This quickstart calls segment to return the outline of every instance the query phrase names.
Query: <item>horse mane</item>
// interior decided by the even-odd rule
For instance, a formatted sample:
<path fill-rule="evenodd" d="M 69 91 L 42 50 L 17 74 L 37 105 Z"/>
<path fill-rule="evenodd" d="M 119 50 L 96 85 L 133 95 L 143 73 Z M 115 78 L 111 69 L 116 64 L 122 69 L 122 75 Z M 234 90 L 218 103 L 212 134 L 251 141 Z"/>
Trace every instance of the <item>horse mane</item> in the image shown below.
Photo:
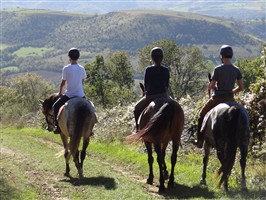
<path fill-rule="evenodd" d="M 43 101 L 41 101 L 42 105 L 42 111 L 43 113 L 47 113 L 48 110 L 52 109 L 53 104 L 59 99 L 59 97 L 57 93 L 54 93 L 52 94 Z"/>

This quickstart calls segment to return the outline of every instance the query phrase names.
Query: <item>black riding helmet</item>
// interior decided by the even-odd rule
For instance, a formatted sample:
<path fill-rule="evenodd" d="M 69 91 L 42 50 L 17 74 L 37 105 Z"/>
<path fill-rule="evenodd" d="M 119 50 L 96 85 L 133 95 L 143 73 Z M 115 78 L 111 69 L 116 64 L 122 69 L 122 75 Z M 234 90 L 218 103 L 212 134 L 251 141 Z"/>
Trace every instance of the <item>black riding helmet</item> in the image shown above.
<path fill-rule="evenodd" d="M 159 47 L 154 47 L 151 51 L 150 55 L 151 53 L 151 58 L 156 62 L 161 62 L 163 59 L 163 50 Z"/>
<path fill-rule="evenodd" d="M 224 58 L 232 58 L 233 56 L 233 50 L 231 46 L 227 45 L 222 45 L 220 49 L 220 56 Z"/>
<path fill-rule="evenodd" d="M 68 52 L 68 56 L 73 60 L 78 60 L 80 56 L 80 54 L 79 50 L 75 48 L 71 48 Z"/>

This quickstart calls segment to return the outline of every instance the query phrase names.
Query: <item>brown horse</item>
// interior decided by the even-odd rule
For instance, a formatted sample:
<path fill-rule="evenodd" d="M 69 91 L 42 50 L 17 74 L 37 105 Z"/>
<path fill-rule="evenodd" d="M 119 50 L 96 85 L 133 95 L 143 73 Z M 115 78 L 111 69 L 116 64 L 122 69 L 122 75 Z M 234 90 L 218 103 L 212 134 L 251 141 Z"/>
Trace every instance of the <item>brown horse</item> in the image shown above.
<path fill-rule="evenodd" d="M 73 156 L 73 160 L 78 171 L 79 178 L 83 178 L 83 162 L 85 158 L 86 154 L 86 149 L 89 143 L 90 137 L 93 133 L 92 131 L 95 123 L 97 122 L 97 118 L 95 113 L 95 109 L 92 103 L 84 98 L 76 97 L 69 100 L 61 109 L 58 115 L 58 121 L 61 131 L 60 135 L 62 140 L 65 151 L 64 155 L 66 164 L 65 176 L 70 177 L 69 171 L 70 173 L 69 160 L 71 155 Z M 53 94 L 41 102 L 42 102 L 42 112 L 45 116 L 48 126 L 48 130 L 51 131 L 54 129 L 54 119 L 53 115 L 52 106 L 58 98 L 59 98 L 57 94 Z M 79 148 L 81 137 L 83 138 L 83 145 L 82 150 L 79 157 Z M 70 142 L 67 141 L 70 136 Z"/>
<path fill-rule="evenodd" d="M 127 137 L 127 140 L 132 141 L 138 141 L 142 139 L 146 147 L 148 155 L 149 171 L 149 175 L 147 181 L 148 184 L 153 184 L 153 180 L 154 176 L 153 171 L 153 163 L 154 159 L 152 155 L 152 145 L 153 145 L 157 154 L 157 161 L 159 166 L 160 176 L 159 180 L 160 184 L 159 188 L 159 192 L 165 192 L 165 188 L 164 183 L 168 178 L 168 174 L 167 167 L 165 161 L 165 154 L 166 148 L 169 142 L 172 141 L 171 169 L 170 177 L 169 178 L 168 187 L 173 186 L 174 182 L 174 170 L 176 162 L 177 152 L 180 144 L 181 136 L 183 130 L 184 124 L 184 114 L 183 110 L 179 104 L 175 100 L 168 98 L 160 98 L 151 102 L 147 107 L 142 113 L 139 120 L 140 124 L 140 131 L 136 133 L 132 134 Z"/>

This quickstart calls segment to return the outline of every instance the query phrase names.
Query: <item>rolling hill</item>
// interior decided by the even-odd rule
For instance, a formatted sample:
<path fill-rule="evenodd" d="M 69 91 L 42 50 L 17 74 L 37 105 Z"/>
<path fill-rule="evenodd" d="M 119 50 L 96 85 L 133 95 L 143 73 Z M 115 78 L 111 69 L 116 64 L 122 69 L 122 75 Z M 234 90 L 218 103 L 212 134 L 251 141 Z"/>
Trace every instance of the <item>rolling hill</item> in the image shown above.
<path fill-rule="evenodd" d="M 261 39 L 265 35 L 263 22 L 259 21 L 262 25 L 247 29 L 248 24 L 243 25 L 237 21 L 211 17 L 189 13 L 169 11 L 141 10 L 120 11 L 99 15 L 92 15 L 76 13 L 57 12 L 48 10 L 31 10 L 19 9 L 2 12 L 2 42 L 4 47 L 2 56 L 3 62 L 3 67 L 26 65 L 32 61 L 31 66 L 27 66 L 32 70 L 49 68 L 50 70 L 57 66 L 62 66 L 67 49 L 74 46 L 81 49 L 84 61 L 87 62 L 91 59 L 95 58 L 95 54 L 124 50 L 128 51 L 131 55 L 135 55 L 138 49 L 143 47 L 153 42 L 163 39 L 171 39 L 179 45 L 196 45 L 202 49 L 206 57 L 217 57 L 217 53 L 220 46 L 225 43 L 233 45 L 237 57 L 255 57 L 260 55 L 261 45 L 266 42 Z M 47 51 L 33 61 L 29 57 L 19 58 L 13 54 L 23 47 L 47 48 Z M 257 23 L 253 21 L 253 27 Z"/>
<path fill-rule="evenodd" d="M 259 18 L 257 19 L 265 18 L 265 0 L 234 0 L 226 1 L 204 0 L 193 0 L 179 1 L 159 0 L 161 1 L 153 0 L 148 0 L 144 1 L 136 0 L 118 1 L 114 0 L 104 1 L 95 1 L 91 2 L 86 0 L 80 1 L 67 0 L 63 1 L 12 1 L 6 0 L 1 3 L 2 8 L 16 8 L 18 7 L 30 9 L 44 9 L 70 12 L 95 13 L 102 14 L 111 12 L 119 10 L 139 10 L 137 9 L 145 10 L 149 9 L 154 10 L 163 10 L 167 11 L 171 10 L 176 11 L 183 11 L 187 12 L 219 17 L 243 19 L 252 19 Z"/>

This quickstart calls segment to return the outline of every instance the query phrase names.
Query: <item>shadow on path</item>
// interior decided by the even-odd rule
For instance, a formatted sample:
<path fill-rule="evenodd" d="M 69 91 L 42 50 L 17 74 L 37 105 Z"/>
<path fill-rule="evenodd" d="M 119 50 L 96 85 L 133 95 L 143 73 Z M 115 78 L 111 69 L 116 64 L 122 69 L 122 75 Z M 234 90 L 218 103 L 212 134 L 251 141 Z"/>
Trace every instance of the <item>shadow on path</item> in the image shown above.
<path fill-rule="evenodd" d="M 64 179 L 60 181 L 63 182 L 68 182 L 72 184 L 74 186 L 88 185 L 95 186 L 103 186 L 108 190 L 112 190 L 117 188 L 117 184 L 115 182 L 114 178 L 110 178 L 102 176 L 98 176 L 100 177 L 92 177 L 86 178 L 86 177 L 81 179 L 77 178 L 74 178 L 70 177 L 70 179 Z"/>

